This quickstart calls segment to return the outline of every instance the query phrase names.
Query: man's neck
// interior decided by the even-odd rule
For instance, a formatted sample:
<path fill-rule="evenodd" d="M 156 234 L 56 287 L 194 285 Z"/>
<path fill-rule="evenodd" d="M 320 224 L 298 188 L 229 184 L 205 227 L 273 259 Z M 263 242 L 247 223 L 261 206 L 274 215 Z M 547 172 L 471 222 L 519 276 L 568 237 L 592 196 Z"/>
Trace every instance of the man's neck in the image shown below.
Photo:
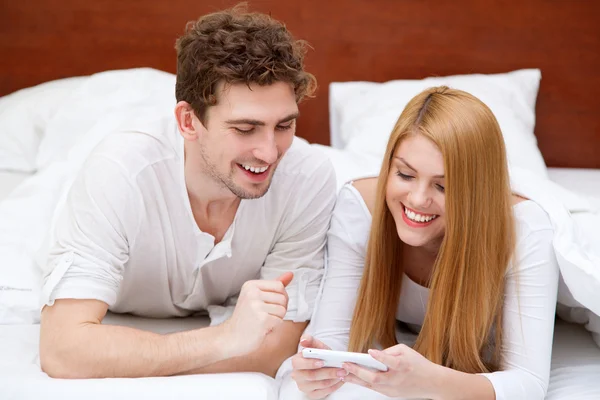
<path fill-rule="evenodd" d="M 191 175 L 186 174 L 186 186 L 192 212 L 196 224 L 200 230 L 213 236 L 216 245 L 222 240 L 227 230 L 234 220 L 240 203 L 240 198 L 236 196 L 228 190 L 229 193 L 223 193 L 223 190 L 216 189 L 217 184 L 210 178 L 199 172 Z"/>
<path fill-rule="evenodd" d="M 224 185 L 218 182 L 203 169 L 200 160 L 191 160 L 185 157 L 184 166 L 184 173 L 186 189 L 194 215 L 196 219 L 200 218 L 207 221 L 231 214 L 232 210 L 234 215 L 240 202 L 240 198 L 235 195 Z"/>

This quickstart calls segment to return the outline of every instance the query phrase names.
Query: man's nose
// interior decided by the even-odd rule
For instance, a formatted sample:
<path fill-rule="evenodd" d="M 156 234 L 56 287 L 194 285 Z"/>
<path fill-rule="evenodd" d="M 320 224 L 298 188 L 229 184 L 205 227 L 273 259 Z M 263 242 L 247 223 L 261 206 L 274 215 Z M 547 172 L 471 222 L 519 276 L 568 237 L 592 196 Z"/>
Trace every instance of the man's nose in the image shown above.
<path fill-rule="evenodd" d="M 267 132 L 260 140 L 253 152 L 254 157 L 265 162 L 265 163 L 272 164 L 276 162 L 278 157 L 278 151 L 277 144 L 275 140 L 275 132 Z"/>

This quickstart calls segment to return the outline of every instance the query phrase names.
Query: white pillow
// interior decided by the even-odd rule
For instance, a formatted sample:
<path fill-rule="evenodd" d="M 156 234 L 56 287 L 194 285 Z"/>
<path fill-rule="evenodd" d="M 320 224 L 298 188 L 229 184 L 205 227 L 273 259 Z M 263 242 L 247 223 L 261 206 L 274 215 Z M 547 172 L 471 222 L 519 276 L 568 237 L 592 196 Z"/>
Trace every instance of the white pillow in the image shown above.
<path fill-rule="evenodd" d="M 137 68 L 133 69 L 108 71 L 91 75 L 87 81 L 71 93 L 67 99 L 68 107 L 64 107 L 58 111 L 47 127 L 36 158 L 36 165 L 38 169 L 45 168 L 53 162 L 65 159 L 72 147 L 96 127 L 102 125 L 104 121 L 112 118 L 116 114 L 122 115 L 129 112 L 131 119 L 139 118 L 138 110 L 146 107 L 166 113 L 173 113 L 175 102 L 175 75 L 151 68 Z M 112 133 L 108 131 L 104 134 Z"/>
<path fill-rule="evenodd" d="M 397 119 L 406 105 L 413 97 L 427 88 L 434 86 L 445 85 L 468 92 L 482 100 L 495 114 L 504 135 L 510 165 L 528 169 L 542 176 L 547 177 L 546 167 L 534 135 L 535 117 L 535 106 L 541 74 L 539 69 L 525 69 L 502 74 L 483 75 L 479 74 L 442 77 L 432 77 L 421 80 L 395 80 L 384 83 L 362 82 L 348 82 L 330 83 L 330 129 L 332 146 L 349 150 L 359 153 L 366 153 L 382 159 L 389 136 Z"/>
<path fill-rule="evenodd" d="M 381 164 L 381 160 L 367 154 L 358 154 L 349 150 L 337 149 L 333 147 L 316 144 L 311 144 L 311 146 L 324 153 L 330 160 L 333 166 L 335 172 L 337 185 L 336 186 L 338 192 L 344 184 L 353 180 L 377 176 L 379 175 Z"/>
<path fill-rule="evenodd" d="M 64 103 L 65 99 L 80 85 L 85 81 L 86 77 L 72 77 L 48 82 L 18 91 L 0 98 L 0 170 L 12 171 L 31 172 L 36 170 L 35 160 L 44 131 L 49 121 Z"/>

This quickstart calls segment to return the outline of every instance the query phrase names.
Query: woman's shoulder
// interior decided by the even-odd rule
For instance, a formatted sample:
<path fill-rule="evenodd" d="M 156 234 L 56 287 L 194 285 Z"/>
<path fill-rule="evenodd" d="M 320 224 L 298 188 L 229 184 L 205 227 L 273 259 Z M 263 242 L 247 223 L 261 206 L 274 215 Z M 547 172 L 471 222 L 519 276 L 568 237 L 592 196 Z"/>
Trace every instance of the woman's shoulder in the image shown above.
<path fill-rule="evenodd" d="M 367 238 L 372 219 L 368 204 L 369 198 L 365 199 L 361 191 L 366 194 L 364 182 L 360 182 L 357 186 L 356 181 L 347 183 L 340 189 L 333 214 L 330 231 L 336 232 L 341 231 L 354 238 L 353 241 L 361 242 Z"/>
<path fill-rule="evenodd" d="M 347 190 L 351 191 L 353 190 L 354 196 L 360 196 L 360 199 L 364 206 L 372 216 L 375 206 L 377 187 L 377 177 L 371 177 L 353 181 L 346 184 Z"/>
<path fill-rule="evenodd" d="M 524 201 L 520 201 L 513 205 L 513 212 L 517 227 L 517 232 L 519 237 L 525 237 L 534 232 L 553 230 L 553 227 L 549 216 L 541 206 L 535 202 L 530 200 L 526 200 Z"/>

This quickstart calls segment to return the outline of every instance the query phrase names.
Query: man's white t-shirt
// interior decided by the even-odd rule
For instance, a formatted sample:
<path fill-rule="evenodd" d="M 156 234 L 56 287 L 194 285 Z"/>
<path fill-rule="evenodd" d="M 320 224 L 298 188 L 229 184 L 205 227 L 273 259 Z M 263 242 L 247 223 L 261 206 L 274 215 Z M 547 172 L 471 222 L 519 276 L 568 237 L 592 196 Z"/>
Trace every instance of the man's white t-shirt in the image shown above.
<path fill-rule="evenodd" d="M 237 296 L 244 282 L 254 279 L 273 279 L 288 271 L 294 272 L 294 279 L 287 288 L 289 303 L 285 319 L 299 321 L 310 319 L 323 271 L 325 241 L 336 194 L 335 172 L 326 156 L 297 137 L 277 167 L 269 191 L 259 199 L 241 201 L 233 222 L 220 242 L 214 246 L 214 237 L 201 231 L 194 220 L 184 178 L 184 141 L 177 129 L 174 117 L 136 122 L 133 129 L 108 135 L 92 152 L 70 190 L 67 201 L 57 221 L 47 263 L 42 292 L 42 303 L 50 305 L 58 298 L 96 299 L 107 303 L 111 311 L 154 317 L 186 316 L 205 310 L 210 306 L 226 304 Z"/>

